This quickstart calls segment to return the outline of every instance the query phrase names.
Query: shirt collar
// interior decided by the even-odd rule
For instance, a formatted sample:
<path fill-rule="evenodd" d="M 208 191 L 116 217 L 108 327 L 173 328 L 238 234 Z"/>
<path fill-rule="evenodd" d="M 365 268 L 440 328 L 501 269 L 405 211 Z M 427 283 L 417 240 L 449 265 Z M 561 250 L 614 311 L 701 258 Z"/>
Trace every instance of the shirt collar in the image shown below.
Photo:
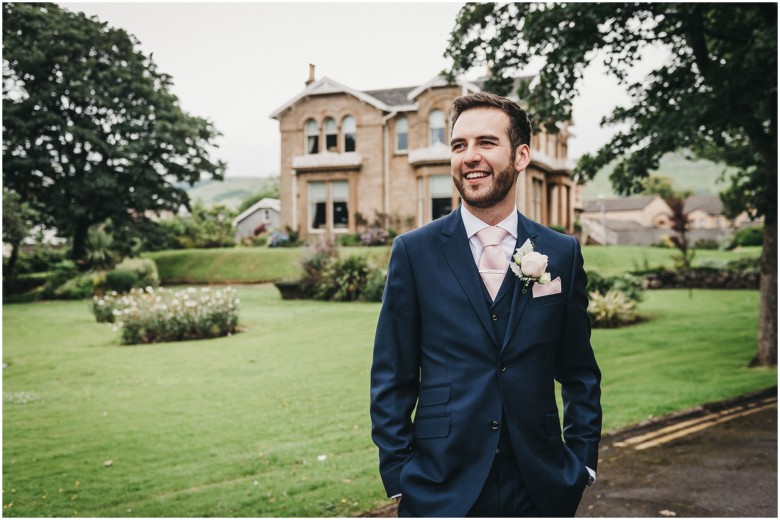
<path fill-rule="evenodd" d="M 490 226 L 471 213 L 461 204 L 461 216 L 469 239 L 482 229 Z M 515 210 L 496 226 L 500 227 L 510 233 L 517 240 L 518 213 L 516 207 Z"/>

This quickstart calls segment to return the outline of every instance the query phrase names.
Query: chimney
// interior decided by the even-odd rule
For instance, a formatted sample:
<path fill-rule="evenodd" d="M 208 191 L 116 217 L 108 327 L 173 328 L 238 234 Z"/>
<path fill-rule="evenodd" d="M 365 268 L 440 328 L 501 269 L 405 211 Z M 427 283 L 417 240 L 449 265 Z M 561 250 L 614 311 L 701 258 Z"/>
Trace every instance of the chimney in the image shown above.
<path fill-rule="evenodd" d="M 306 86 L 307 86 L 314 82 L 315 80 L 315 65 L 313 64 L 309 64 L 309 77 L 307 81 L 305 82 Z"/>

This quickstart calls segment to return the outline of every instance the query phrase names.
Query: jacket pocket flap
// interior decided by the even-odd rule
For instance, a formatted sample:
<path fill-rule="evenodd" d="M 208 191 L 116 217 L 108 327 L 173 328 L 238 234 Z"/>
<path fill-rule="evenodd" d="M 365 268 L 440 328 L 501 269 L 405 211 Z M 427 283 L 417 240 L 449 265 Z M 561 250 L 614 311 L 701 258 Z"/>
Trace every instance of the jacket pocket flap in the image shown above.
<path fill-rule="evenodd" d="M 450 397 L 451 384 L 421 389 L 419 395 L 418 406 L 429 406 L 447 403 Z"/>
<path fill-rule="evenodd" d="M 429 416 L 415 419 L 414 426 L 415 438 L 418 439 L 442 437 L 446 437 L 449 433 L 450 423 L 450 414 L 445 415 Z"/>

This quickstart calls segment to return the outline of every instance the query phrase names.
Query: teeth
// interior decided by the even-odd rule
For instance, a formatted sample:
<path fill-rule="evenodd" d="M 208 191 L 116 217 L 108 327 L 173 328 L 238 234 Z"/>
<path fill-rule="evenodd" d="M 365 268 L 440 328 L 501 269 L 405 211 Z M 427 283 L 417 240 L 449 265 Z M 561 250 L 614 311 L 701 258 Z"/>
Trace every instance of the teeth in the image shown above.
<path fill-rule="evenodd" d="M 468 180 L 487 177 L 489 174 L 486 172 L 470 172 L 465 175 L 465 178 Z"/>

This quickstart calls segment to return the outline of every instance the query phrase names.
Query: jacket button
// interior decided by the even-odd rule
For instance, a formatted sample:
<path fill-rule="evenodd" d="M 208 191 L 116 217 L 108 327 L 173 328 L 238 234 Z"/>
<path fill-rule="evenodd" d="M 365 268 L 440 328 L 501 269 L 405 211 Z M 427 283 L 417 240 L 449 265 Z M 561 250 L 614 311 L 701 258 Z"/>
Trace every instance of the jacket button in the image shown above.
<path fill-rule="evenodd" d="M 496 420 L 495 420 L 491 422 L 491 428 L 494 430 L 498 430 L 500 427 L 500 422 Z"/>
<path fill-rule="evenodd" d="M 501 363 L 498 368 L 500 372 L 504 372 L 507 370 L 507 366 L 505 363 Z"/>
<path fill-rule="evenodd" d="M 492 321 L 497 321 L 498 317 L 496 314 L 492 314 L 491 317 Z"/>

